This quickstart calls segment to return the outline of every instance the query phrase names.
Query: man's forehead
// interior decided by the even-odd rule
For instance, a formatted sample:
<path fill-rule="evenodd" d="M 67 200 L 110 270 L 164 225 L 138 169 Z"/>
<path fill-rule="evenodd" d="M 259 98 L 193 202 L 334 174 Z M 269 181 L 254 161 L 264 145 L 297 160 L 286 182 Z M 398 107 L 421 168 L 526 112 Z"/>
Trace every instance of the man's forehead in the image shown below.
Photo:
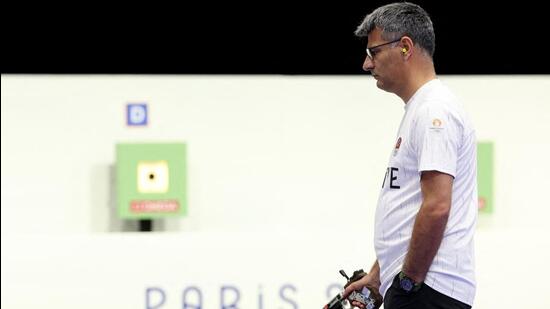
<path fill-rule="evenodd" d="M 368 45 L 375 45 L 379 42 L 383 41 L 382 36 L 381 38 L 382 32 L 378 27 L 376 27 L 370 32 L 369 33 L 367 39 Z"/>

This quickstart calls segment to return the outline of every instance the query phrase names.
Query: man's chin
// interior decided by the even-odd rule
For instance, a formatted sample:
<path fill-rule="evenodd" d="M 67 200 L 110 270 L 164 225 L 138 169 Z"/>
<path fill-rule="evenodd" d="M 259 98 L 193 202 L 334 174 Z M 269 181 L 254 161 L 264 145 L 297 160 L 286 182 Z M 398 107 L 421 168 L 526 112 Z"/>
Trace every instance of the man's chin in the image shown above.
<path fill-rule="evenodd" d="M 376 86 L 380 89 L 387 92 L 393 93 L 393 91 L 389 90 L 391 89 L 388 89 L 387 85 L 382 82 L 383 81 L 377 80 Z"/>

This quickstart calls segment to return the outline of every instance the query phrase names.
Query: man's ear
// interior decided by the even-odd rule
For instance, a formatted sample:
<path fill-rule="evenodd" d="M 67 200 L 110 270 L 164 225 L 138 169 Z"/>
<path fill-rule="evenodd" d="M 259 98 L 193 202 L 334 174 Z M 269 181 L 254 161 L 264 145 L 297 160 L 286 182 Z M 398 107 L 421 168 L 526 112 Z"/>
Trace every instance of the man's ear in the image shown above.
<path fill-rule="evenodd" d="M 401 51 L 404 56 L 410 56 L 410 54 L 414 46 L 414 44 L 411 38 L 407 36 L 403 36 L 400 42 L 402 46 Z"/>

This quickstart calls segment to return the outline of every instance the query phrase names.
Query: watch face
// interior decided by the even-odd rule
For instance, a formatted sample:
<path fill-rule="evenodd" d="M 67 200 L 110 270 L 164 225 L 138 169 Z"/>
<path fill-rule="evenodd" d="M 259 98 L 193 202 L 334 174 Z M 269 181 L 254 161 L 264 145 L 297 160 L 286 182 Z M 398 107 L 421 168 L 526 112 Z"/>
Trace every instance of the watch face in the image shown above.
<path fill-rule="evenodd" d="M 408 292 L 412 290 L 413 286 L 412 282 L 407 278 L 405 278 L 401 280 L 401 285 L 402 289 Z"/>

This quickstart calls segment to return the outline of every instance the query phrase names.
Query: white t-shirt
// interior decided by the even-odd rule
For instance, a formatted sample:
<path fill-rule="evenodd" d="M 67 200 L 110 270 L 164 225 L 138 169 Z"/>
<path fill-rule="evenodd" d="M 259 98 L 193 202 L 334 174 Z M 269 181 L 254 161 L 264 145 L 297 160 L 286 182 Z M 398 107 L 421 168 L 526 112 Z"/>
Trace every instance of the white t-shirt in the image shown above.
<path fill-rule="evenodd" d="M 474 270 L 474 244 L 473 239 L 477 217 L 476 140 L 474 128 L 456 97 L 437 78 L 423 85 L 405 105 L 405 111 L 391 155 L 377 206 L 376 214 L 374 243 L 380 270 L 381 287 L 379 292 L 384 295 L 390 286 L 394 277 L 401 271 L 408 249 L 416 216 L 422 204 L 420 177 L 422 171 L 439 171 L 453 176 L 452 201 L 449 218 L 440 247 L 429 269 L 424 283 L 442 293 L 469 305 L 473 304 L 476 286 Z"/>

